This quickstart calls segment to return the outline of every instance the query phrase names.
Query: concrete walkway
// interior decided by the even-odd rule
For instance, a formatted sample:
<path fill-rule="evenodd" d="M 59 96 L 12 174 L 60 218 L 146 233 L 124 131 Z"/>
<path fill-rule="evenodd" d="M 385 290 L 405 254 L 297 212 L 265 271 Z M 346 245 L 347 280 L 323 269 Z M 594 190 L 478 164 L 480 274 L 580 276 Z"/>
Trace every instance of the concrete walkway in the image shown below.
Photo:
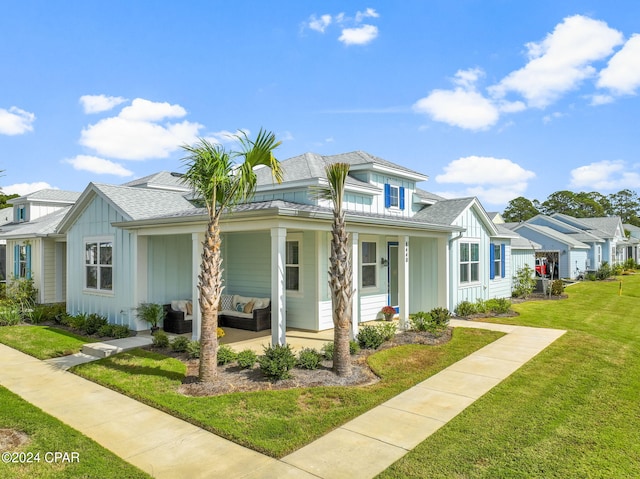
<path fill-rule="evenodd" d="M 277 460 L 238 445 L 127 397 L 62 370 L 56 365 L 44 362 L 0 344 L 0 384 L 55 417 L 86 435 L 127 461 L 157 478 L 206 478 L 215 477 L 238 478 L 368 478 L 380 473 L 562 335 L 565 331 L 452 320 L 454 327 L 470 327 L 504 331 L 506 335 L 428 379 L 284 458 Z"/>

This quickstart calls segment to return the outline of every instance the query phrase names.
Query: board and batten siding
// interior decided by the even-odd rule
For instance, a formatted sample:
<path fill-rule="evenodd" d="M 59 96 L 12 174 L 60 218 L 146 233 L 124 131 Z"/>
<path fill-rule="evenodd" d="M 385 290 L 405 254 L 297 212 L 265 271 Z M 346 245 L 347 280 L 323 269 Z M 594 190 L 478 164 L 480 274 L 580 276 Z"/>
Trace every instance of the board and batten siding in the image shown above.
<path fill-rule="evenodd" d="M 445 259 L 438 256 L 438 239 L 430 238 L 419 238 L 411 237 L 409 241 L 409 254 L 410 300 L 409 313 L 414 313 L 422 311 L 429 311 L 436 307 L 446 307 L 446 292 L 438 285 L 443 284 L 438 278 L 445 278 Z"/>
<path fill-rule="evenodd" d="M 512 247 L 510 256 L 512 265 L 512 276 L 517 275 L 517 272 L 527 266 L 531 269 L 531 276 L 535 278 L 535 253 L 533 249 L 530 250 L 514 249 Z"/>
<path fill-rule="evenodd" d="M 112 324 L 123 324 L 134 330 L 148 329 L 148 325 L 137 320 L 135 316 L 136 300 L 136 288 L 134 284 L 134 275 L 137 243 L 135 234 L 125 230 L 115 228 L 110 224 L 125 220 L 120 213 L 101 197 L 96 195 L 67 232 L 67 310 L 70 314 L 85 313 L 96 313 L 107 317 Z M 112 239 L 113 243 L 113 289 L 112 293 L 92 291 L 85 289 L 85 241 L 98 238 Z"/>
<path fill-rule="evenodd" d="M 505 255 L 504 260 L 505 276 L 496 275 L 494 279 L 489 279 L 488 299 L 498 298 L 510 298 L 512 289 L 512 278 L 513 274 L 511 257 L 512 253 L 511 246 L 509 242 L 493 240 L 493 244 L 498 245 L 504 245 Z M 489 264 L 489 268 L 493 268 L 493 265 Z"/>
<path fill-rule="evenodd" d="M 148 283 L 148 298 L 151 303 L 167 304 L 174 300 L 192 300 L 192 284 L 195 279 L 192 274 L 192 242 L 191 235 L 169 235 L 165 236 L 149 236 L 147 247 Z"/>

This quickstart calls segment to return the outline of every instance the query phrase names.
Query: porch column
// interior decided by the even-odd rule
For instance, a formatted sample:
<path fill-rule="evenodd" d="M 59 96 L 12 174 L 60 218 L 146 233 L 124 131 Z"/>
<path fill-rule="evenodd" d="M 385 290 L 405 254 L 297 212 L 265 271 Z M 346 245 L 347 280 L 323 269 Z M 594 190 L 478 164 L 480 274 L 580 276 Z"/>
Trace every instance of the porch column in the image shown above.
<path fill-rule="evenodd" d="M 403 330 L 407 328 L 409 317 L 409 261 L 409 236 L 402 236 L 398 238 L 400 245 L 399 243 L 398 253 L 400 257 L 398 259 L 398 298 L 400 329 Z"/>
<path fill-rule="evenodd" d="M 359 331 L 360 315 L 359 277 L 360 268 L 359 265 L 359 234 L 355 232 L 352 235 L 352 250 L 351 254 L 352 264 L 352 288 L 353 292 L 352 307 L 352 317 L 351 338 L 355 339 Z"/>
<path fill-rule="evenodd" d="M 271 230 L 271 268 L 272 272 L 271 281 L 271 318 L 272 340 L 272 345 L 282 345 L 286 344 L 286 262 L 286 228 L 280 227 L 273 227 Z"/>
<path fill-rule="evenodd" d="M 200 233 L 192 233 L 192 311 L 193 315 L 192 326 L 192 340 L 199 340 L 201 333 L 201 314 L 199 300 L 199 295 L 198 286 L 201 263 L 202 244 L 204 240 L 204 235 Z"/>

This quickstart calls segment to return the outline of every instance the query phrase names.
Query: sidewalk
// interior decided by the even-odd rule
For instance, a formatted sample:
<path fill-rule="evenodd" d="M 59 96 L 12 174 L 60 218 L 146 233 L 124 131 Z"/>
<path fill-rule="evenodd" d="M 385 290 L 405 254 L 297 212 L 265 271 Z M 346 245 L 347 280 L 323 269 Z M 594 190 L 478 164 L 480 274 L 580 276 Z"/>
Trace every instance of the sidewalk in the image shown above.
<path fill-rule="evenodd" d="M 388 467 L 496 385 L 560 337 L 565 331 L 453 320 L 451 324 L 456 327 L 470 327 L 503 331 L 506 335 L 419 384 L 280 460 L 274 459 L 238 445 L 160 411 L 8 347 L 0 344 L 0 384 L 55 417 L 86 435 L 132 464 L 158 478 L 206 478 L 215 477 L 238 478 L 358 478 L 373 477 Z"/>

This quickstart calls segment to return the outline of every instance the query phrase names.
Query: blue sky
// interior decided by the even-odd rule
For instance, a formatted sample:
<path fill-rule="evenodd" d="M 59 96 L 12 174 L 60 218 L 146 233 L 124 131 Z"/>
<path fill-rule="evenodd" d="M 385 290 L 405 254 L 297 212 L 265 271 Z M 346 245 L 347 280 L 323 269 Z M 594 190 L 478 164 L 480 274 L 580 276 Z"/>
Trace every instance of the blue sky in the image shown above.
<path fill-rule="evenodd" d="M 564 189 L 613 193 L 625 188 L 640 190 L 639 128 L 640 98 L 640 2 L 573 0 L 524 2 L 500 0 L 339 2 L 335 1 L 56 1 L 2 0 L 0 24 L 0 169 L 6 170 L 0 181 L 4 193 L 25 193 L 47 187 L 82 191 L 90 181 L 119 184 L 160 170 L 183 171 L 180 146 L 202 137 L 234 147 L 230 135 L 241 129 L 254 136 L 261 126 L 272 131 L 284 142 L 276 154 L 281 160 L 310 151 L 325 155 L 362 150 L 429 175 L 422 188 L 447 196 L 478 196 L 487 210 L 500 212 L 509 200 L 519 196 L 542 201 L 552 192 Z"/>

